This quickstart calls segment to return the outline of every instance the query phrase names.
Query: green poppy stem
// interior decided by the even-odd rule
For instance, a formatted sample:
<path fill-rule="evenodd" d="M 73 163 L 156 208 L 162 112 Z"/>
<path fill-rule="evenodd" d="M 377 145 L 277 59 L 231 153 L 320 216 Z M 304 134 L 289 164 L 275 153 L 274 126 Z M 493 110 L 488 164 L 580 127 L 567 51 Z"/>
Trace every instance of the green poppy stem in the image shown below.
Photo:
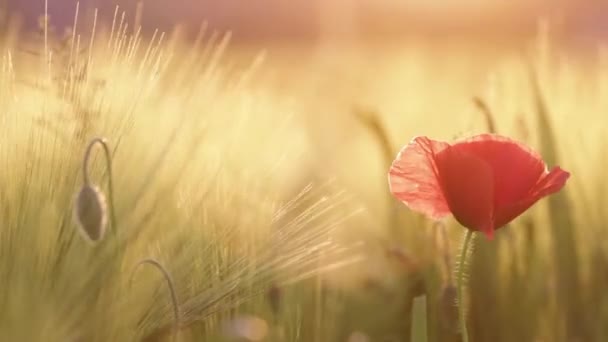
<path fill-rule="evenodd" d="M 458 310 L 460 329 L 462 337 L 462 342 L 469 342 L 467 326 L 466 325 L 465 310 L 463 289 L 464 285 L 463 277 L 467 253 L 473 233 L 472 230 L 467 229 L 460 253 L 459 262 L 458 272 L 457 277 L 458 301 Z"/>

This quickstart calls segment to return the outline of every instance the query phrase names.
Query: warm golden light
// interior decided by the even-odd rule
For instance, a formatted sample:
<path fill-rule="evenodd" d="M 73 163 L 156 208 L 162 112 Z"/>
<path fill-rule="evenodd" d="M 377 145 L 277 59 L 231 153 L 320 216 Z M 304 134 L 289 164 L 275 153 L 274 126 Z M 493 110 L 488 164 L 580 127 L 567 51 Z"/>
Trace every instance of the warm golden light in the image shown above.
<path fill-rule="evenodd" d="M 420 20 L 427 19 L 432 20 L 438 18 L 449 21 L 452 20 L 473 19 L 492 17 L 499 17 L 504 19 L 509 17 L 515 21 L 528 17 L 537 13 L 549 3 L 545 0 L 532 0 L 528 1 L 518 0 L 507 1 L 497 0 L 431 0 L 427 1 L 421 0 L 405 0 L 401 1 L 393 0 L 382 0 L 380 1 L 365 1 L 365 7 L 369 7 L 387 13 L 399 14 L 405 16 L 416 16 Z"/>
<path fill-rule="evenodd" d="M 78 0 L 39 0 L 0 0 L 0 308 L 0 341 L 346 341 L 351 342 L 398 341 L 484 341 L 608 341 L 608 183 L 606 179 L 608 83 L 608 0 Z M 573 174 L 562 191 L 564 173 L 545 173 L 557 166 Z M 493 234 L 493 241 L 474 237 L 478 230 Z M 153 267 L 135 271 L 143 262 Z"/>

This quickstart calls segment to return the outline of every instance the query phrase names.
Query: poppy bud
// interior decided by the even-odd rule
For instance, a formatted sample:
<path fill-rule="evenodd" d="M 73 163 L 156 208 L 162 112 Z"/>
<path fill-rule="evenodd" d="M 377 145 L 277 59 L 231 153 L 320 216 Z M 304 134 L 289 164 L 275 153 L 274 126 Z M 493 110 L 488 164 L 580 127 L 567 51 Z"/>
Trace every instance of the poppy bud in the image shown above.
<path fill-rule="evenodd" d="M 105 233 L 107 222 L 107 208 L 105 198 L 102 192 L 96 187 L 85 184 L 78 193 L 76 198 L 74 207 L 75 219 L 83 236 L 88 240 L 92 242 L 96 242 L 102 239 Z"/>
<path fill-rule="evenodd" d="M 74 205 L 74 216 L 82 234 L 86 239 L 92 242 L 99 242 L 104 236 L 108 218 L 108 213 L 105 196 L 101 190 L 90 181 L 88 167 L 91 151 L 94 145 L 99 144 L 104 148 L 109 174 L 108 183 L 111 214 L 111 223 L 113 228 L 117 227 L 115 222 L 112 190 L 111 161 L 110 153 L 105 139 L 99 138 L 95 138 L 89 144 L 85 152 L 83 160 L 83 177 L 84 183 L 79 192 L 77 193 Z"/>

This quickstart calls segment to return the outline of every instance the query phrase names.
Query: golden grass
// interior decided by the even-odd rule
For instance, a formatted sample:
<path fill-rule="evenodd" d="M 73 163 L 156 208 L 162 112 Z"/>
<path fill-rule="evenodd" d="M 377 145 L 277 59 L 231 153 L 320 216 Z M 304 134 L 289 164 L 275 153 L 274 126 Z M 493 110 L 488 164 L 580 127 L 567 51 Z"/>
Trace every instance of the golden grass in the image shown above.
<path fill-rule="evenodd" d="M 271 46 L 259 57 L 229 45 L 226 36 L 206 30 L 193 45 L 176 34 L 145 37 L 129 29 L 119 17 L 109 32 L 99 24 L 94 33 L 71 33 L 60 51 L 50 49 L 61 44 L 50 34 L 45 45 L 20 33 L 7 33 L 3 42 L 0 81 L 0 190 L 0 283 L 5 295 L 0 297 L 0 330 L 8 341 L 127 341 L 168 337 L 172 326 L 172 308 L 161 278 L 142 269 L 128 291 L 129 270 L 141 259 L 155 258 L 172 274 L 180 304 L 182 340 L 225 340 L 222 324 L 241 313 L 257 315 L 269 322 L 272 341 L 338 341 L 360 330 L 375 340 L 392 336 L 406 341 L 409 337 L 413 297 L 426 292 L 428 339 L 436 342 L 458 339 L 450 322 L 448 268 L 443 260 L 463 231 L 451 219 L 446 222 L 450 242 L 442 240 L 436 226 L 393 202 L 386 192 L 387 157 L 417 134 L 446 140 L 487 130 L 487 118 L 492 117 L 497 132 L 519 138 L 548 155 L 573 175 L 565 190 L 566 208 L 544 200 L 500 233 L 494 242 L 477 241 L 469 272 L 470 330 L 472 341 L 573 341 L 602 341 L 608 334 L 602 323 L 608 321 L 608 302 L 603 294 L 608 268 L 605 248 L 607 184 L 602 177 L 606 144 L 605 55 L 585 62 L 559 60 L 562 52 L 532 42 L 525 53 L 474 57 L 468 47 L 430 48 L 414 44 L 400 48 L 364 48 L 307 54 L 297 49 L 276 52 Z M 112 149 L 117 224 L 95 248 L 81 239 L 71 218 L 72 201 L 81 184 L 82 156 L 87 143 L 95 137 L 106 137 Z M 532 55 L 548 122 L 539 121 L 539 96 L 531 86 L 526 55 Z M 92 178 L 107 192 L 102 154 L 91 160 Z M 559 290 L 560 276 L 575 275 L 568 290 Z M 474 106 L 474 96 L 483 100 L 486 117 Z M 263 296 L 270 288 L 276 290 L 271 304 Z M 571 223 L 560 217 L 567 211 Z M 579 260 L 570 264 L 572 252 Z"/>

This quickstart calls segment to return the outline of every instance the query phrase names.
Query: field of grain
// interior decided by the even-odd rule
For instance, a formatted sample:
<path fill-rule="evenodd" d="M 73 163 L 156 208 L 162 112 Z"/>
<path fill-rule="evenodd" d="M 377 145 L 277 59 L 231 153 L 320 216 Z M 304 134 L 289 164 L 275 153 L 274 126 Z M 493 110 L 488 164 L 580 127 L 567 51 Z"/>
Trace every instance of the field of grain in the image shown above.
<path fill-rule="evenodd" d="M 3 27 L 1 42 L 0 111 L 0 337 L 8 341 L 459 341 L 454 278 L 456 256 L 464 230 L 452 218 L 436 224 L 396 202 L 388 193 L 387 170 L 398 150 L 418 134 L 448 141 L 489 130 L 518 139 L 538 150 L 550 166 L 559 165 L 573 174 L 563 191 L 538 203 L 489 241 L 478 237 L 467 265 L 466 307 L 471 341 L 605 341 L 608 337 L 608 227 L 608 183 L 604 180 L 608 102 L 608 55 L 600 46 L 583 55 L 552 41 L 550 33 L 540 30 L 537 37 L 510 49 L 462 41 L 431 43 L 414 39 L 343 46 L 232 46 L 228 34 L 203 27 L 196 41 L 183 39 L 177 31 L 144 36 L 126 26 L 119 16 L 112 25 L 85 26 L 78 31 L 26 33 Z M 104 235 L 92 244 L 74 216 L 79 191 L 86 185 L 97 186 L 108 218 Z M 86 177 L 83 170 L 87 145 L 101 137 L 107 144 L 93 143 Z"/>

